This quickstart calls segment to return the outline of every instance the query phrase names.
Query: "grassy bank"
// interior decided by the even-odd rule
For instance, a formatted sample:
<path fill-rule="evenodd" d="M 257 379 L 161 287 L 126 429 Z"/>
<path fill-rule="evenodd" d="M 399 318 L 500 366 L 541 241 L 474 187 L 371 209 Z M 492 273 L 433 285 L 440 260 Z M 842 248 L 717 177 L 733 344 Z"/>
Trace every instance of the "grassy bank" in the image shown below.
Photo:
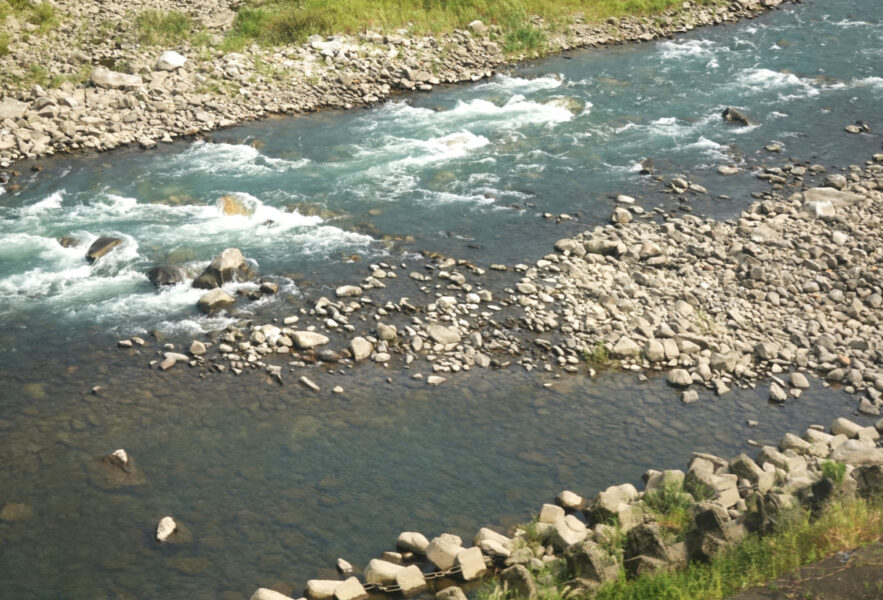
<path fill-rule="evenodd" d="M 465 27 L 474 20 L 502 27 L 504 45 L 510 50 L 537 47 L 545 40 L 544 31 L 532 22 L 535 17 L 543 18 L 548 28 L 572 22 L 576 18 L 592 21 L 600 21 L 609 17 L 648 14 L 661 11 L 681 4 L 680 0 L 358 0 L 251 0 L 239 12 L 226 44 L 232 48 L 253 41 L 266 45 L 277 45 L 302 42 L 311 34 L 329 35 L 339 33 L 354 33 L 368 29 L 396 30 L 405 26 L 418 33 L 439 33 Z M 700 5 L 713 0 L 699 0 Z"/>
<path fill-rule="evenodd" d="M 844 503 L 833 503 L 813 519 L 803 510 L 796 508 L 774 533 L 764 536 L 753 534 L 720 553 L 708 563 L 691 563 L 686 569 L 645 575 L 629 581 L 622 572 L 618 579 L 601 587 L 593 598 L 597 600 L 721 600 L 750 587 L 766 583 L 839 552 L 862 546 L 880 539 L 883 534 L 883 503 L 879 499 L 873 503 L 861 500 Z M 540 600 L 572 600 L 584 595 L 569 591 L 568 574 L 561 571 L 552 578 L 537 576 L 537 581 L 543 583 L 538 590 Z M 502 589 L 496 587 L 483 594 L 486 599 L 497 600 L 503 598 Z"/>

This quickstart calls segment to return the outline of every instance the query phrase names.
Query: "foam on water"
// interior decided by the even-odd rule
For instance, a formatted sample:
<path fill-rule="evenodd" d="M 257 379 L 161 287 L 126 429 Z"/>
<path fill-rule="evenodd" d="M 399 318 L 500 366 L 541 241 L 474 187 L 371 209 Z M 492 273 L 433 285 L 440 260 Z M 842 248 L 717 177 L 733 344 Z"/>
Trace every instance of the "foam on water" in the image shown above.
<path fill-rule="evenodd" d="M 560 87 L 564 81 L 564 76 L 557 74 L 549 74 L 541 77 L 526 79 L 528 78 L 515 77 L 502 74 L 497 74 L 490 81 L 480 85 L 475 88 L 479 91 L 489 90 L 494 91 L 500 90 L 510 92 L 515 92 L 527 94 L 539 91 L 554 89 Z"/>
<path fill-rule="evenodd" d="M 568 109 L 558 105 L 530 100 L 520 94 L 516 94 L 501 104 L 481 98 L 465 101 L 460 99 L 452 109 L 436 111 L 420 107 L 415 107 L 403 102 L 386 103 L 381 117 L 416 132 L 428 129 L 433 132 L 442 134 L 465 128 L 472 129 L 478 126 L 498 130 L 518 129 L 527 125 L 554 125 L 572 120 L 574 116 Z"/>
<path fill-rule="evenodd" d="M 173 157 L 170 165 L 173 175 L 178 176 L 197 173 L 239 177 L 248 177 L 296 170 L 310 163 L 307 158 L 294 161 L 264 156 L 259 150 L 250 145 L 200 142 L 195 143 L 187 150 Z"/>
<path fill-rule="evenodd" d="M 743 94 L 764 93 L 771 89 L 782 90 L 800 90 L 800 92 L 782 96 L 782 99 L 787 100 L 811 97 L 819 95 L 819 90 L 806 80 L 792 73 L 780 72 L 765 68 L 749 68 L 741 71 L 736 75 L 735 83 Z"/>
<path fill-rule="evenodd" d="M 54 192 L 45 198 L 33 204 L 24 206 L 18 210 L 19 216 L 23 217 L 36 216 L 40 216 L 48 212 L 61 208 L 64 197 L 65 191 L 64 189 Z"/>
<path fill-rule="evenodd" d="M 704 58 L 712 56 L 722 49 L 712 40 L 694 39 L 688 39 L 686 40 L 667 40 L 659 43 L 659 48 L 660 52 L 658 58 L 662 62 L 680 60 L 699 57 Z"/>
<path fill-rule="evenodd" d="M 851 81 L 850 86 L 866 87 L 870 87 L 878 89 L 883 89 L 883 77 L 871 76 Z"/>

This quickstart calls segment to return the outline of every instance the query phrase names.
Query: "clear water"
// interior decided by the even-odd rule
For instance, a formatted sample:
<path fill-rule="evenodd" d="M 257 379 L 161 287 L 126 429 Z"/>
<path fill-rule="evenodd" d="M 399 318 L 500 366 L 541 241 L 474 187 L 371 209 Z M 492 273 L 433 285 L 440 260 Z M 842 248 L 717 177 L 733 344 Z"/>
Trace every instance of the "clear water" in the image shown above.
<path fill-rule="evenodd" d="M 399 530 L 414 528 L 431 535 L 447 529 L 469 536 L 484 523 L 510 524 L 566 486 L 584 493 L 637 477 L 647 467 L 681 466 L 693 449 L 730 454 L 743 450 L 746 436 L 771 442 L 781 433 L 848 413 L 854 403 L 839 392 L 819 388 L 783 408 L 767 406 L 763 389 L 682 407 L 660 378 L 641 385 L 629 374 L 564 378 L 548 391 L 537 374 L 472 372 L 431 390 L 402 374 L 368 366 L 335 376 L 311 372 L 325 390 L 340 382 L 348 391 L 341 397 L 268 384 L 259 377 L 200 379 L 191 371 L 151 372 L 144 368 L 150 356 L 132 358 L 109 348 L 117 336 L 158 328 L 174 335 L 222 326 L 227 317 L 204 318 L 193 307 L 199 294 L 183 286 L 157 293 L 143 275 L 153 264 L 175 264 L 195 272 L 220 250 L 233 245 L 284 286 L 279 298 L 242 309 L 266 319 L 331 286 L 363 277 L 370 259 L 410 260 L 421 248 L 470 259 L 477 264 L 529 261 L 546 253 L 555 239 L 608 219 L 614 193 L 628 193 L 648 208 L 667 202 L 656 184 L 636 173 L 639 161 L 652 156 L 661 175 L 685 174 L 712 192 L 692 201 L 696 212 L 727 218 L 740 211 L 762 185 L 751 172 L 723 179 L 713 169 L 739 155 L 751 165 L 778 164 L 787 157 L 839 166 L 862 161 L 880 148 L 883 28 L 876 0 L 810 1 L 735 25 L 701 30 L 673 40 L 577 53 L 532 64 L 487 82 L 407 97 L 374 109 L 271 120 L 217 133 L 213 143 L 176 144 L 151 152 L 129 151 L 52 161 L 41 174 L 28 175 L 21 190 L 0 195 L 0 504 L 24 501 L 36 514 L 26 522 L 0 522 L 0 597 L 71 598 L 244 597 L 257 586 L 284 580 L 298 587 L 343 556 L 358 564 L 391 545 Z M 129 450 L 148 479 L 143 486 L 111 490 L 97 484 L 93 461 L 119 446 Z M 193 532 L 191 543 L 161 548 L 151 542 L 151 528 L 169 512 Z M 125 243 L 92 267 L 82 259 L 88 244 L 100 235 L 119 235 Z M 749 128 L 730 127 L 718 117 L 725 106 L 739 106 L 760 124 Z M 217 200 L 232 193 L 253 213 L 230 217 L 219 211 Z M 859 118 L 871 122 L 872 135 L 850 136 L 842 128 Z M 541 218 L 544 212 L 578 214 L 574 221 L 559 225 Z M 784 155 L 770 156 L 761 148 L 772 140 L 784 144 Z M 61 248 L 58 236 L 75 236 L 80 248 Z M 93 384 L 105 386 L 103 397 L 88 393 Z M 746 429 L 747 417 L 761 421 L 759 429 Z"/>

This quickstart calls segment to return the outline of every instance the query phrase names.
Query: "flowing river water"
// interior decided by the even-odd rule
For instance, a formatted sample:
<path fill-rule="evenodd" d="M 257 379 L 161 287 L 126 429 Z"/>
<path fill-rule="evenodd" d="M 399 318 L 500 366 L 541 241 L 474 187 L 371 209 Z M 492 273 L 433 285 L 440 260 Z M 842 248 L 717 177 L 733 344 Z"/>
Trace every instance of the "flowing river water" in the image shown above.
<path fill-rule="evenodd" d="M 693 449 L 731 455 L 747 449 L 745 438 L 772 443 L 783 433 L 850 414 L 856 402 L 840 391 L 818 386 L 783 406 L 769 406 L 765 390 L 741 390 L 685 407 L 662 379 L 608 371 L 595 379 L 509 370 L 462 373 L 436 389 L 411 380 L 407 372 L 364 365 L 327 381 L 347 388 L 341 396 L 270 384 L 264 377 L 198 376 L 194 370 L 147 370 L 148 357 L 117 351 L 115 339 L 154 330 L 175 340 L 226 325 L 234 316 L 202 317 L 193 306 L 201 293 L 182 285 L 158 293 L 144 276 L 150 265 L 174 263 L 194 273 L 223 248 L 235 246 L 282 287 L 278 296 L 245 306 L 234 319 L 280 317 L 339 284 L 364 278 L 369 261 L 411 262 L 421 249 L 466 258 L 477 264 L 529 262 L 550 251 L 554 240 L 608 220 L 616 193 L 632 194 L 645 209 L 672 203 L 638 167 L 649 156 L 663 176 L 682 174 L 710 190 L 691 202 L 694 212 L 724 219 L 736 216 L 763 186 L 751 169 L 792 159 L 845 167 L 879 152 L 883 122 L 883 25 L 877 0 L 806 1 L 739 24 L 703 29 L 671 40 L 572 53 L 526 65 L 485 82 L 406 97 L 375 108 L 259 122 L 215 134 L 211 142 L 177 143 L 150 152 L 126 151 L 55 160 L 0 197 L 0 502 L 27 505 L 0 521 L 0 598 L 244 598 L 259 584 L 299 589 L 308 578 L 328 573 L 338 555 L 360 565 L 392 545 L 399 530 L 417 529 L 431 536 L 447 530 L 469 538 L 481 524 L 512 525 L 564 487 L 589 495 L 611 484 L 637 480 L 648 467 L 681 467 Z M 133 456 L 144 479 L 140 485 L 115 487 L 95 464 L 99 457 L 122 446 Z M 189 530 L 187 542 L 162 547 L 151 539 L 157 520 L 170 513 Z M 85 247 L 102 234 L 120 236 L 125 242 L 93 266 L 84 262 Z M 738 106 L 758 123 L 735 128 L 719 118 L 725 106 Z M 248 215 L 226 215 L 217 200 L 233 195 Z M 748 166 L 741 175 L 721 177 L 714 168 L 737 160 Z M 871 134 L 849 135 L 842 128 L 859 119 L 871 123 Z M 76 237 L 80 247 L 61 247 L 60 236 Z M 762 149 L 773 141 L 784 147 L 780 156 Z M 573 215 L 560 224 L 542 213 Z"/>

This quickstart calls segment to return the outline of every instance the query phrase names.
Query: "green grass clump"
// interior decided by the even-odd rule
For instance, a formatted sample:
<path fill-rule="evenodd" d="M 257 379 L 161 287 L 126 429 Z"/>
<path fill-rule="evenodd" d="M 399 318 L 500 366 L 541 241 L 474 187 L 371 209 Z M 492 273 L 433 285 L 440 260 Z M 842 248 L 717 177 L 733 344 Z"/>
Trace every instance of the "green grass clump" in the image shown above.
<path fill-rule="evenodd" d="M 10 16 L 14 16 L 21 21 L 24 21 L 38 27 L 38 32 L 44 33 L 52 29 L 58 25 L 59 21 L 59 17 L 53 5 L 46 1 L 41 2 L 33 5 L 29 0 L 0 0 L 0 23 Z"/>
<path fill-rule="evenodd" d="M 585 350 L 583 353 L 583 359 L 591 366 L 595 368 L 605 368 L 609 366 L 613 360 L 609 349 L 605 343 L 601 341 L 596 341 L 591 349 Z"/>
<path fill-rule="evenodd" d="M 646 507 L 652 512 L 663 531 L 673 534 L 679 539 L 683 538 L 691 523 L 692 509 L 694 503 L 691 496 L 682 491 L 682 487 L 678 481 L 668 480 L 658 489 L 645 495 L 643 501 Z"/>
<path fill-rule="evenodd" d="M 836 552 L 869 543 L 878 539 L 883 528 L 883 506 L 862 501 L 857 501 L 850 504 L 833 504 L 813 522 L 805 512 L 797 520 L 785 520 L 782 528 L 767 537 L 751 535 L 735 546 L 726 550 L 706 564 L 693 563 L 684 570 L 646 575 L 630 581 L 622 578 L 601 588 L 595 598 L 599 600 L 643 600 L 649 598 L 664 600 L 691 600 L 695 599 L 720 600 L 749 587 L 771 581 L 800 567 L 820 560 Z"/>
<path fill-rule="evenodd" d="M 140 43 L 146 45 L 166 45 L 178 43 L 188 38 L 193 28 L 193 20 L 187 15 L 177 11 L 146 10 L 138 14 L 135 19 L 137 38 Z"/>
<path fill-rule="evenodd" d="M 240 48 L 252 42 L 267 45 L 301 43 L 310 35 L 352 34 L 367 29 L 379 29 L 390 31 L 406 27 L 418 33 L 441 33 L 464 28 L 474 20 L 502 27 L 504 48 L 510 52 L 534 51 L 543 47 L 547 41 L 543 30 L 532 23 L 532 17 L 540 18 L 549 26 L 571 21 L 576 15 L 591 21 L 599 21 L 611 16 L 642 15 L 681 5 L 679 0 L 367 0 L 250 0 L 238 13 L 224 46 L 229 49 Z M 701 4 L 715 0 L 700 0 Z"/>
<path fill-rule="evenodd" d="M 835 484 L 840 485 L 843 483 L 846 470 L 846 464 L 834 461 L 825 461 L 821 463 L 821 471 L 824 476 L 832 480 Z"/>
<path fill-rule="evenodd" d="M 6 33 L 0 33 L 0 56 L 5 56 L 10 54 L 9 44 L 11 40 L 10 34 Z"/>

